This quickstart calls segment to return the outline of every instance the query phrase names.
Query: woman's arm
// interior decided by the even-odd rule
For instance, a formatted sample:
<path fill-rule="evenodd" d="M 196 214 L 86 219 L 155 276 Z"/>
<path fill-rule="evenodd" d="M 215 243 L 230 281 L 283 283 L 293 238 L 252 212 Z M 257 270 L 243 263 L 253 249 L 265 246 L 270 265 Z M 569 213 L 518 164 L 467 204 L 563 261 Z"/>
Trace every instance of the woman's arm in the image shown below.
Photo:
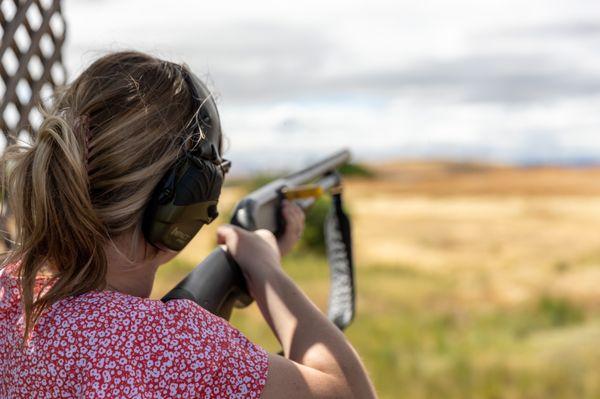
<path fill-rule="evenodd" d="M 372 398 L 376 395 L 358 356 L 339 329 L 325 317 L 315 305 L 306 297 L 289 277 L 280 272 L 263 285 L 256 294 L 255 298 L 263 314 L 282 345 L 287 360 L 275 355 L 270 355 L 270 370 L 263 398 L 282 398 L 284 394 L 289 398 L 304 397 L 310 394 L 314 397 L 335 397 Z M 290 390 L 290 383 L 300 387 L 304 384 L 306 389 Z"/>
<path fill-rule="evenodd" d="M 280 267 L 279 253 L 276 240 L 270 232 L 263 230 L 251 233 L 232 226 L 222 226 L 218 232 L 219 243 L 225 244 L 244 272 L 250 293 L 256 301 L 265 319 L 269 324 L 283 347 L 285 357 L 270 355 L 269 374 L 262 398 L 375 398 L 375 391 L 358 356 L 344 336 L 301 291 Z"/>

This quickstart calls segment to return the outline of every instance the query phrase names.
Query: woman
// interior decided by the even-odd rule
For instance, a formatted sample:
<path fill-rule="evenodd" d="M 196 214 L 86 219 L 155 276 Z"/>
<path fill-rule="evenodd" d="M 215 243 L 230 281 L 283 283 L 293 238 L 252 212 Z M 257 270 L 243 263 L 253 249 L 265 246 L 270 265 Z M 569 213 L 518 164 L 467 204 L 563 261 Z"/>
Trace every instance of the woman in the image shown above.
<path fill-rule="evenodd" d="M 278 243 L 269 231 L 246 232 L 229 225 L 218 229 L 218 242 L 225 245 L 243 270 L 251 294 L 283 347 L 285 356 L 271 355 L 224 321 L 189 300 L 174 300 L 167 303 L 148 299 L 157 267 L 176 256 L 176 252 L 155 248 L 147 243 L 141 231 L 141 219 L 155 187 L 183 150 L 203 136 L 187 128 L 197 112 L 182 67 L 138 52 L 120 52 L 101 57 L 57 95 L 53 110 L 45 118 L 31 147 L 8 147 L 3 159 L 8 171 L 7 182 L 18 238 L 0 273 L 0 398 L 229 398 L 267 398 L 374 397 L 373 388 L 356 353 L 343 336 L 305 296 L 280 268 L 280 254 L 291 248 L 303 229 L 303 213 L 291 203 L 283 206 L 287 229 Z"/>

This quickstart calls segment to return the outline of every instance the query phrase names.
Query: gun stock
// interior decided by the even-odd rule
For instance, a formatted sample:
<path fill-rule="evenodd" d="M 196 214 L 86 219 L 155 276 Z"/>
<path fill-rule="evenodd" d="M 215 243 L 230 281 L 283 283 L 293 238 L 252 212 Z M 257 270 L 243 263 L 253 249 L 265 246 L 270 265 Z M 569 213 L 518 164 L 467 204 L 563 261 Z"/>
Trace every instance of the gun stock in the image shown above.
<path fill-rule="evenodd" d="M 180 282 L 161 299 L 165 302 L 174 299 L 190 299 L 209 311 L 225 319 L 229 319 L 234 305 L 238 302 L 238 306 L 244 306 L 249 304 L 253 301 L 247 293 L 245 282 L 241 270 L 233 258 L 222 247 L 217 247 Z"/>

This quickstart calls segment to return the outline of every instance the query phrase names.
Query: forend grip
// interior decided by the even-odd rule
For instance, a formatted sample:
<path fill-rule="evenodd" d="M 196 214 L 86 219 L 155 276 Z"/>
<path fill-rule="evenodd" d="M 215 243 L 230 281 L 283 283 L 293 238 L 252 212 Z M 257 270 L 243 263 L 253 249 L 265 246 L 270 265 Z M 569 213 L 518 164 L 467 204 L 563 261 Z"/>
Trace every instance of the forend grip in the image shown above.
<path fill-rule="evenodd" d="M 241 307 L 250 304 L 252 300 L 247 291 L 244 279 L 241 270 L 233 258 L 222 247 L 216 247 L 211 254 L 193 269 L 190 273 L 162 298 L 163 303 L 175 299 L 190 299 L 212 313 L 228 320 L 234 305 Z"/>

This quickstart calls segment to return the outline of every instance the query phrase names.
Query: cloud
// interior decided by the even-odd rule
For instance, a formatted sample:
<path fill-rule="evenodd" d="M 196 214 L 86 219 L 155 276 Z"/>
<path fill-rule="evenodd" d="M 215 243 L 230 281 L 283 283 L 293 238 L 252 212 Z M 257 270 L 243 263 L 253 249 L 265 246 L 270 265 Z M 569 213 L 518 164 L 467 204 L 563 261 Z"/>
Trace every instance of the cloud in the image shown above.
<path fill-rule="evenodd" d="M 513 22 L 496 9 L 497 17 L 484 26 L 470 13 L 454 23 L 437 15 L 425 18 L 424 10 L 408 8 L 413 14 L 401 12 L 408 4 L 393 6 L 376 1 L 367 18 L 360 15 L 361 4 L 341 8 L 339 16 L 325 19 L 322 9 L 311 12 L 303 9 L 297 14 L 278 14 L 276 10 L 259 1 L 242 16 L 225 4 L 205 12 L 204 8 L 192 2 L 180 7 L 162 7 L 155 3 L 147 3 L 143 18 L 130 16 L 134 10 L 146 3 L 108 1 L 97 7 L 79 3 L 67 3 L 66 12 L 73 11 L 68 16 L 73 30 L 68 43 L 70 55 L 66 57 L 73 72 L 81 62 L 81 54 L 95 50 L 135 47 L 188 63 L 214 85 L 225 101 L 244 104 L 285 101 L 336 101 L 350 98 L 366 102 L 383 101 L 405 96 L 426 99 L 445 99 L 450 101 L 493 102 L 503 105 L 556 100 L 560 98 L 594 96 L 600 88 L 600 60 L 578 50 L 584 41 L 598 36 L 600 24 L 593 19 L 582 20 L 583 10 L 576 19 L 570 16 L 561 17 L 549 7 L 547 18 L 528 21 L 521 16 Z M 441 11 L 450 15 L 461 15 L 466 2 L 449 8 L 440 3 Z"/>
<path fill-rule="evenodd" d="M 85 2 L 68 0 L 64 7 L 69 27 L 65 58 L 72 76 L 97 55 L 107 50 L 134 48 L 188 64 L 208 81 L 217 92 L 224 127 L 231 140 L 231 154 L 237 166 L 286 165 L 348 145 L 361 158 L 412 155 L 487 158 L 505 160 L 556 158 L 600 155 L 600 142 L 597 137 L 600 120 L 600 55 L 597 50 L 600 43 L 600 5 L 597 1 L 573 0 L 565 7 L 542 0 L 521 1 L 513 0 L 471 2 L 466 0 L 421 2 L 373 0 L 281 3 L 265 1 L 203 3 L 183 0 L 175 6 L 152 0 Z"/>
<path fill-rule="evenodd" d="M 405 70 L 381 72 L 345 77 L 335 82 L 329 82 L 331 87 L 336 87 L 346 93 L 362 93 L 368 95 L 380 94 L 386 96 L 394 96 L 403 92 L 422 97 L 438 97 L 443 94 L 460 101 L 477 102 L 493 102 L 505 104 L 519 104 L 525 102 L 545 102 L 567 98 L 594 96 L 600 93 L 600 73 L 580 72 L 565 62 L 542 54 L 538 55 L 505 54 L 489 55 L 477 55 L 473 54 L 458 59 L 445 61 L 424 61 Z"/>
<path fill-rule="evenodd" d="M 577 39 L 596 39 L 600 37 L 600 23 L 596 20 L 577 20 L 573 21 L 565 21 L 536 25 L 512 30 L 504 32 L 505 34 L 522 37 L 525 36 L 536 36 L 545 39 L 552 37 L 567 38 L 571 37 Z"/>

